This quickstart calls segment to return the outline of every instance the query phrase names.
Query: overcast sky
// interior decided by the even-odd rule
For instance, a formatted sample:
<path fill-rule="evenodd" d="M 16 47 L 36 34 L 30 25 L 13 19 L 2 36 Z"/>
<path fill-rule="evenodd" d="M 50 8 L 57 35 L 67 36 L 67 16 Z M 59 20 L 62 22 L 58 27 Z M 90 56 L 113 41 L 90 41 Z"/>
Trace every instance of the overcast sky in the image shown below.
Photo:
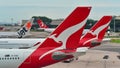
<path fill-rule="evenodd" d="M 53 19 L 64 18 L 68 16 L 77 6 L 92 6 L 92 8 L 91 12 L 89 16 L 89 18 L 95 19 L 99 19 L 104 15 L 118 15 L 116 16 L 120 15 L 120 0 L 0 0 L 0 22 L 11 22 L 11 19 L 13 19 L 13 22 L 18 22 L 22 20 L 23 19 L 29 19 L 33 16 L 46 16 Z"/>

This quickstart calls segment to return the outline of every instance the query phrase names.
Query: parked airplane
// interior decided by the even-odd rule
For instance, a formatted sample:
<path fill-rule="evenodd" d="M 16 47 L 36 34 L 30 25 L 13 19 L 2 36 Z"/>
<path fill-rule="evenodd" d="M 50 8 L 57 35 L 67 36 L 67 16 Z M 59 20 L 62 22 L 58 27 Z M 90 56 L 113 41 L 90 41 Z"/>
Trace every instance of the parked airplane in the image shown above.
<path fill-rule="evenodd" d="M 45 24 L 44 24 L 42 20 L 38 19 L 37 18 L 37 22 L 40 28 L 47 28 L 49 27 Z"/>
<path fill-rule="evenodd" d="M 54 28 L 49 28 L 41 19 L 37 19 L 37 22 L 40 28 L 37 29 L 39 30 L 43 29 L 45 32 L 49 32 L 50 33 L 54 31 L 56 29 Z M 84 29 L 83 34 L 84 34 L 90 30 L 88 29 Z"/>
<path fill-rule="evenodd" d="M 82 36 L 79 41 L 79 45 L 78 46 L 77 51 L 78 52 L 74 53 L 74 58 L 68 59 L 63 61 L 66 62 L 71 62 L 75 57 L 77 60 L 78 56 L 85 55 L 87 50 L 90 48 L 97 46 L 104 42 L 106 42 L 110 39 L 105 39 L 107 38 L 103 39 L 106 31 L 108 28 L 108 26 L 111 20 L 112 20 L 112 16 L 104 16 L 97 22 L 96 23 L 86 34 L 82 35 Z M 75 47 L 73 46 L 75 45 L 71 46 L 71 47 Z"/>
<path fill-rule="evenodd" d="M 32 25 L 34 18 L 31 18 L 21 29 L 17 32 L 18 34 L 18 38 L 21 38 L 27 35 L 28 35 L 29 32 L 32 26 Z"/>
<path fill-rule="evenodd" d="M 103 39 L 106 31 L 108 28 L 108 26 L 112 18 L 112 16 L 105 16 L 101 18 L 102 19 L 98 21 L 90 30 L 90 31 L 82 36 L 79 42 L 79 46 L 81 47 L 85 46 L 83 47 L 91 48 L 101 44 L 103 41 L 103 40 L 106 41 L 106 38 L 105 40 Z"/>
<path fill-rule="evenodd" d="M 72 58 L 73 56 L 74 55 L 68 53 L 75 52 L 76 52 L 77 45 L 79 44 L 79 40 L 82 34 L 84 28 L 85 26 L 87 16 L 88 17 L 91 7 L 77 7 L 63 22 L 62 24 L 58 26 L 54 32 L 52 32 L 52 33 L 43 43 L 39 44 L 36 46 L 30 49 L 0 49 L 0 67 L 3 68 L 39 68 L 52 64 L 59 62 L 66 59 Z M 73 49 L 72 47 L 70 46 L 73 46 L 74 45 Z M 70 49 L 71 47 L 72 49 Z"/>
<path fill-rule="evenodd" d="M 38 30 L 42 29 L 47 32 L 51 32 L 50 33 L 54 31 L 56 29 L 54 28 L 50 28 L 45 24 L 44 24 L 42 20 L 38 19 L 37 18 L 37 22 L 40 28 L 38 28 Z"/>
<path fill-rule="evenodd" d="M 1 38 L 8 37 L 16 37 L 21 38 L 28 35 L 30 35 L 32 34 L 29 34 L 30 28 L 31 30 L 32 23 L 34 19 L 33 18 L 29 20 L 18 32 L 0 32 L 0 36 Z"/>

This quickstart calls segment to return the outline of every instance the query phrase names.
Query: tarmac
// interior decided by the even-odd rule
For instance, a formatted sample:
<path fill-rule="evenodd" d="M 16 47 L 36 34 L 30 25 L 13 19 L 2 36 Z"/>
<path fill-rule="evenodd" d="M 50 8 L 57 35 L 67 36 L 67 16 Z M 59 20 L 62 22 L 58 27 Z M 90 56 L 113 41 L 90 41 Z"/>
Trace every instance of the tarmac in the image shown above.
<path fill-rule="evenodd" d="M 102 45 L 91 49 L 86 52 L 86 55 L 80 56 L 79 56 L 78 60 L 75 60 L 69 63 L 65 63 L 61 62 L 48 66 L 42 68 L 120 68 L 120 44 L 110 43 L 105 43 L 103 44 Z"/>
<path fill-rule="evenodd" d="M 104 43 L 99 46 L 88 50 L 85 55 L 81 56 L 78 57 L 78 60 L 75 60 L 69 63 L 65 63 L 61 62 L 51 65 L 44 67 L 42 68 L 120 68 L 120 44 L 112 43 Z M 33 37 L 36 38 L 43 38 L 47 37 L 50 33 L 44 32 L 31 32 L 32 35 L 24 38 L 29 38 L 27 37 L 31 38 Z"/>

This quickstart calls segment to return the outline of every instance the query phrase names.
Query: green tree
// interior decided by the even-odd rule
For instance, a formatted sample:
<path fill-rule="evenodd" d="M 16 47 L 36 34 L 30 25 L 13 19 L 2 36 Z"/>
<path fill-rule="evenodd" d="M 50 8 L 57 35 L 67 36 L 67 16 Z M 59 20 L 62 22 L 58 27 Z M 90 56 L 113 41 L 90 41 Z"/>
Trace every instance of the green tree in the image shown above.
<path fill-rule="evenodd" d="M 92 19 L 88 19 L 87 22 L 87 23 L 85 27 L 85 29 L 90 29 L 97 21 Z"/>

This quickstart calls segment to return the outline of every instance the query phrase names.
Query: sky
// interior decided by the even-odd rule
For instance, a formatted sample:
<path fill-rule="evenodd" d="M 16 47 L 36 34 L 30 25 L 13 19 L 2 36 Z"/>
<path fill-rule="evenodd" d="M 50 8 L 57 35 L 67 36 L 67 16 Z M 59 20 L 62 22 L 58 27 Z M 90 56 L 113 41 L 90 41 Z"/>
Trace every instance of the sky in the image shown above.
<path fill-rule="evenodd" d="M 107 15 L 114 15 L 119 16 L 120 14 L 120 0 L 0 0 L 0 22 L 11 22 L 9 23 L 16 22 L 21 22 L 21 20 L 25 19 L 29 19 L 33 16 L 46 16 L 53 19 L 65 18 L 78 6 L 91 6 L 92 8 L 90 14 L 88 18 L 94 19 L 97 20 L 101 18 L 102 16 Z"/>

